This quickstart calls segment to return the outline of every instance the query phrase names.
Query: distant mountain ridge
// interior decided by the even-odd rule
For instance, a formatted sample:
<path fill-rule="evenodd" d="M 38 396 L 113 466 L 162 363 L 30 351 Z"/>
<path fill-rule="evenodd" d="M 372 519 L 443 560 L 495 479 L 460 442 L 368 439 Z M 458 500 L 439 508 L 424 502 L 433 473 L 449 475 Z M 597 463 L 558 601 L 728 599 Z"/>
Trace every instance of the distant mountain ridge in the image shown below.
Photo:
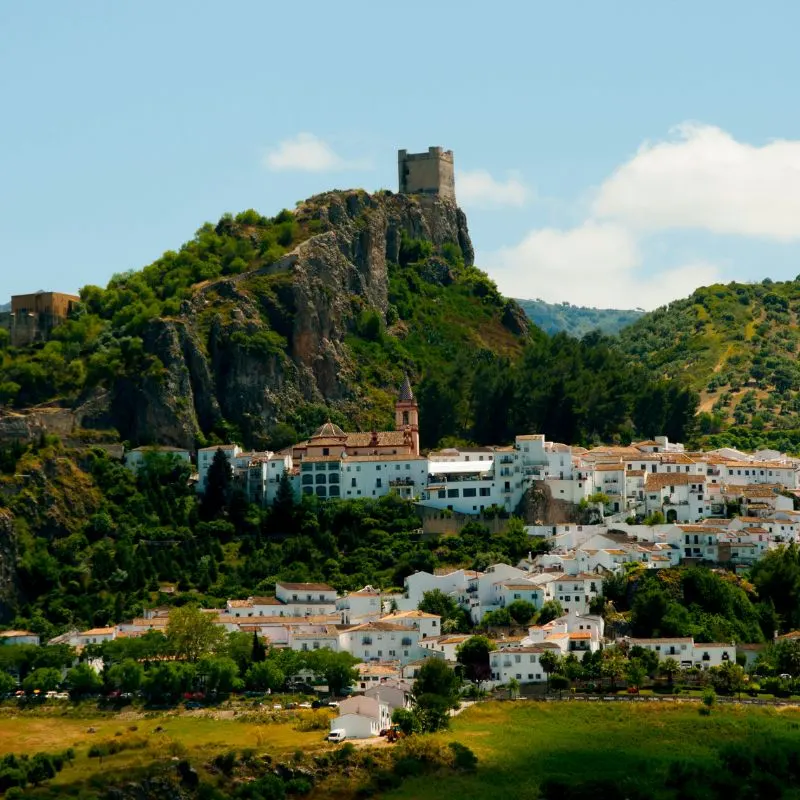
<path fill-rule="evenodd" d="M 598 330 L 607 335 L 614 335 L 641 317 L 645 312 L 640 309 L 631 310 L 601 309 L 573 305 L 567 302 L 555 304 L 548 303 L 540 299 L 529 300 L 517 299 L 518 303 L 530 320 L 550 335 L 563 332 L 575 337 L 580 338 L 591 331 Z"/>

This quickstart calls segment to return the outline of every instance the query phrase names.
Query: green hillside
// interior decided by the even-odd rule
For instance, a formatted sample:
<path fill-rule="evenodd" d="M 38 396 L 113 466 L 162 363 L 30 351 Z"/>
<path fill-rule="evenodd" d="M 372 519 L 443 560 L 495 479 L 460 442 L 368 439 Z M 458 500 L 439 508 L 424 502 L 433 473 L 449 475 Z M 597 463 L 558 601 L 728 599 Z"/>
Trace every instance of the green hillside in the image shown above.
<path fill-rule="evenodd" d="M 701 394 L 699 431 L 711 444 L 727 442 L 744 447 L 770 446 L 795 451 L 800 447 L 800 370 L 797 363 L 797 353 L 800 342 L 800 281 L 776 282 L 767 279 L 761 283 L 716 285 L 699 289 L 689 298 L 677 301 L 644 316 L 620 333 L 620 345 L 624 352 L 645 364 L 657 376 L 684 380 Z"/>
<path fill-rule="evenodd" d="M 203 225 L 192 240 L 141 270 L 113 276 L 107 287 L 84 286 L 78 311 L 44 343 L 13 349 L 0 329 L 0 404 L 21 412 L 43 404 L 72 410 L 76 431 L 99 430 L 135 445 L 155 443 L 189 447 L 227 440 L 275 450 L 308 435 L 328 418 L 353 430 L 385 429 L 392 424 L 395 393 L 406 371 L 420 396 L 423 447 L 453 438 L 485 444 L 509 442 L 517 432 L 540 431 L 557 440 L 581 443 L 654 435 L 665 430 L 673 437 L 683 436 L 696 402 L 677 385 L 651 379 L 598 335 L 582 341 L 548 336 L 529 322 L 516 302 L 502 297 L 493 282 L 474 265 L 465 215 L 447 200 L 424 205 L 415 197 L 382 192 L 372 195 L 359 190 L 321 194 L 269 218 L 250 210 Z"/>
<path fill-rule="evenodd" d="M 615 335 L 622 329 L 641 317 L 644 312 L 640 310 L 601 309 L 574 305 L 566 302 L 560 303 L 548 303 L 540 299 L 530 300 L 517 299 L 517 302 L 531 321 L 547 333 L 552 335 L 561 332 L 579 338 L 592 331 L 597 330 L 606 335 Z"/>

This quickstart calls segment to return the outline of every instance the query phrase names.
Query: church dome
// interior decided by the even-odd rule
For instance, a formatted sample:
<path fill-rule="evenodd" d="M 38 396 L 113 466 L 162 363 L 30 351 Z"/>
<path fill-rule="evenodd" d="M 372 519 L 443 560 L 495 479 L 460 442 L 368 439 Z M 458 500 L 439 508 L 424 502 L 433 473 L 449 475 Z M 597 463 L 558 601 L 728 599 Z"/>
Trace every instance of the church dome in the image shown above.
<path fill-rule="evenodd" d="M 346 438 L 346 433 L 338 426 L 333 423 L 329 420 L 318 429 L 312 436 L 313 439 L 320 438 Z"/>

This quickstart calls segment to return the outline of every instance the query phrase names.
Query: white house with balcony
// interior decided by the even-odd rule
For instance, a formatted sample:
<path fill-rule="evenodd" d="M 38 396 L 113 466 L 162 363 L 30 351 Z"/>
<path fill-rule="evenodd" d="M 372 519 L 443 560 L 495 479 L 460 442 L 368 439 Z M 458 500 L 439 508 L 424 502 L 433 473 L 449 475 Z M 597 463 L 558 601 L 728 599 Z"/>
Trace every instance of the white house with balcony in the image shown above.
<path fill-rule="evenodd" d="M 547 673 L 542 667 L 540 661 L 541 657 L 544 653 L 551 652 L 561 655 L 561 651 L 557 644 L 544 643 L 498 649 L 489 653 L 489 659 L 492 681 L 495 685 L 502 684 L 507 684 L 509 680 L 515 679 L 521 684 L 540 683 L 547 681 Z"/>
<path fill-rule="evenodd" d="M 341 623 L 347 625 L 378 620 L 382 614 L 382 597 L 379 591 L 369 585 L 360 590 L 347 593 L 336 600 L 336 610 L 341 614 Z"/>
<path fill-rule="evenodd" d="M 667 522 L 691 523 L 696 522 L 711 514 L 711 502 L 706 486 L 706 476 L 681 473 L 652 473 L 645 476 L 645 508 L 648 513 L 659 511 L 663 513 Z"/>
<path fill-rule="evenodd" d="M 736 663 L 736 645 L 732 643 L 695 643 L 692 637 L 677 638 L 628 639 L 628 644 L 630 648 L 637 646 L 656 653 L 661 661 L 671 658 L 675 660 L 684 668 L 698 667 L 704 669 L 721 666 L 726 663 Z"/>
<path fill-rule="evenodd" d="M 544 588 L 528 579 L 513 578 L 496 582 L 492 586 L 492 604 L 500 608 L 504 608 L 516 601 L 524 601 L 530 603 L 538 610 L 543 606 L 545 593 Z"/>
<path fill-rule="evenodd" d="M 574 612 L 581 615 L 589 613 L 591 601 L 602 593 L 602 577 L 595 573 L 581 573 L 574 576 L 564 575 L 554 583 L 554 597 L 566 612 Z"/>
<path fill-rule="evenodd" d="M 466 514 L 479 514 L 493 505 L 512 513 L 516 509 L 532 480 L 523 476 L 522 457 L 516 447 L 495 447 L 491 453 L 491 458 L 473 458 L 469 451 L 459 452 L 457 458 L 450 454 L 445 458 L 430 458 L 428 462 L 428 479 L 422 495 L 421 504 L 429 508 L 445 509 Z M 485 454 L 475 453 L 479 457 Z"/>
<path fill-rule="evenodd" d="M 418 645 L 423 636 L 418 629 L 380 621 L 365 623 L 339 632 L 339 647 L 362 661 L 397 661 L 403 666 L 424 656 Z"/>
<path fill-rule="evenodd" d="M 499 607 L 499 599 L 494 588 L 495 583 L 507 580 L 524 580 L 531 577 L 527 572 L 507 564 L 493 564 L 483 573 L 476 573 L 475 577 L 469 579 L 465 588 L 456 597 L 458 604 L 467 611 L 474 623 L 478 624 L 482 619 L 485 613 Z"/>
<path fill-rule="evenodd" d="M 417 608 L 425 593 L 437 589 L 447 595 L 457 597 L 465 593 L 470 580 L 483 574 L 474 570 L 459 569 L 440 573 L 432 573 L 424 571 L 418 571 L 404 579 L 405 596 L 398 599 L 398 607 L 402 610 L 412 610 Z"/>

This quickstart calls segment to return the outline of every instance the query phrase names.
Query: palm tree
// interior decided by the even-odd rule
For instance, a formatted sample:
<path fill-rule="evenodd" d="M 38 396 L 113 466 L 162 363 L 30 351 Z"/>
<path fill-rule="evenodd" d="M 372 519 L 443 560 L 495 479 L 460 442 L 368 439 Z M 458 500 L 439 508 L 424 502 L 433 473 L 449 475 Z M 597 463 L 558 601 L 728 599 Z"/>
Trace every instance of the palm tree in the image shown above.
<path fill-rule="evenodd" d="M 660 672 L 667 677 L 669 686 L 672 689 L 675 674 L 680 670 L 680 666 L 676 659 L 671 658 L 667 658 L 660 664 L 659 669 Z"/>
<path fill-rule="evenodd" d="M 519 695 L 520 685 L 519 681 L 515 678 L 511 678 L 507 683 L 507 688 L 509 695 L 509 699 L 513 699 Z"/>
<path fill-rule="evenodd" d="M 547 678 L 547 689 L 549 691 L 550 675 L 557 670 L 560 662 L 560 656 L 551 650 L 540 654 L 539 662 L 542 669 L 546 674 Z"/>

